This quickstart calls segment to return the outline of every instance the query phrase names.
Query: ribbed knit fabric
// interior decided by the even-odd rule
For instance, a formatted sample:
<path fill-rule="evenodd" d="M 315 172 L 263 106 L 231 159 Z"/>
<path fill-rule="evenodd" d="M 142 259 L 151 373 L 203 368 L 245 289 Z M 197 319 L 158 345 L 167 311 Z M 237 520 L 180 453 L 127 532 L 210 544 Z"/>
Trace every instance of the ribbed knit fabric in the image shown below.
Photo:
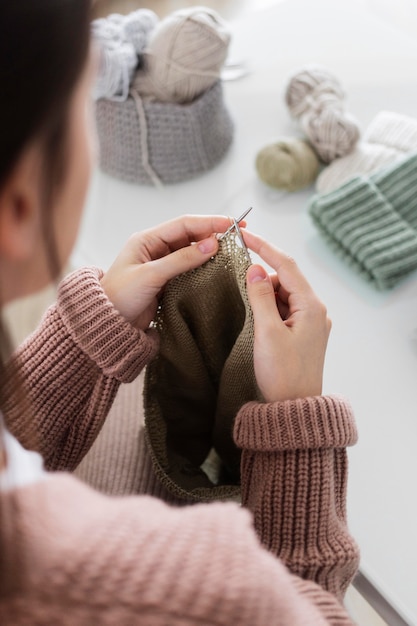
<path fill-rule="evenodd" d="M 392 288 L 417 268 L 417 153 L 414 153 L 368 176 L 357 176 L 332 192 L 322 195 L 315 195 L 310 202 L 308 209 L 316 225 L 334 250 L 362 275 L 367 280 L 380 289 Z"/>
<path fill-rule="evenodd" d="M 41 322 L 40 329 L 26 340 L 18 350 L 15 361 L 25 382 L 30 398 L 38 435 L 39 450 L 44 458 L 47 467 L 74 469 L 91 445 L 100 430 L 120 383 L 132 381 L 156 352 L 156 335 L 135 330 L 132 325 L 123 319 L 104 294 L 99 281 L 103 273 L 93 268 L 86 268 L 70 274 L 60 286 L 58 303 L 49 308 Z M 33 429 L 28 429 L 27 415 L 21 415 L 14 402 L 15 385 L 13 380 L 9 380 L 5 391 L 10 400 L 4 412 L 6 421 L 13 424 L 13 433 L 24 446 L 33 447 Z"/>
<path fill-rule="evenodd" d="M 414 152 L 417 148 L 417 119 L 413 117 L 407 116 L 396 112 L 386 111 L 380 111 L 371 122 L 364 134 L 364 140 L 371 144 L 383 145 L 403 153 Z"/>
<path fill-rule="evenodd" d="M 245 506 L 253 511 L 257 537 L 250 514 L 234 503 L 214 503 L 172 508 L 150 496 L 111 497 L 100 494 L 65 473 L 51 474 L 41 482 L 0 495 L 0 552 L 0 578 L 8 582 L 7 594 L 0 590 L 0 623 L 5 626 L 40 625 L 86 626 L 94 623 L 106 625 L 191 626 L 198 624 L 222 626 L 263 626 L 271 624 L 290 626 L 353 625 L 340 600 L 358 565 L 358 550 L 346 527 L 346 457 L 344 446 L 355 443 L 356 432 L 351 409 L 341 397 L 318 397 L 280 403 L 243 405 L 237 417 L 234 434 L 236 445 L 243 447 L 242 494 Z M 132 329 L 105 298 L 95 270 L 83 270 L 71 275 L 60 288 L 58 304 L 49 310 L 39 328 L 13 357 L 26 379 L 40 434 L 40 448 L 51 470 L 78 465 L 104 421 L 120 379 L 130 380 L 154 354 L 154 339 Z M 13 397 L 6 415 L 9 429 L 24 442 L 30 429 L 30 420 L 13 411 Z M 156 484 L 150 473 L 141 485 L 152 491 Z M 104 339 L 102 329 L 106 328 L 110 341 Z"/>
<path fill-rule="evenodd" d="M 359 142 L 349 154 L 336 159 L 327 167 L 323 169 L 317 179 L 316 190 L 320 193 L 328 193 L 339 187 L 357 175 L 369 175 L 387 165 L 401 159 L 408 154 L 417 150 L 417 119 L 394 112 L 380 111 L 370 123 L 363 136 L 363 140 Z"/>
<path fill-rule="evenodd" d="M 242 461 L 242 503 L 254 513 L 255 526 L 265 546 L 285 563 L 293 573 L 317 582 L 324 588 L 342 598 L 356 571 L 358 554 L 347 529 L 345 504 L 347 459 L 345 447 L 357 441 L 356 429 L 350 418 L 349 407 L 336 397 L 328 396 L 271 404 L 250 403 L 238 414 L 235 424 L 235 440 L 244 450 Z M 256 481 L 257 489 L 248 489 Z"/>

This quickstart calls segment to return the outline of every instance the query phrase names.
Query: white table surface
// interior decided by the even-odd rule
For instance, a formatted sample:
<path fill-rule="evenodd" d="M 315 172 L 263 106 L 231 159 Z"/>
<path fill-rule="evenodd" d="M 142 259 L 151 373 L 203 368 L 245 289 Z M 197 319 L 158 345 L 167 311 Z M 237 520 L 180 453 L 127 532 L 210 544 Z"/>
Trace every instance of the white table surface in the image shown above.
<path fill-rule="evenodd" d="M 257 178 L 254 163 L 258 149 L 280 137 L 300 134 L 284 104 L 283 94 L 289 76 L 309 62 L 322 63 L 338 77 L 347 94 L 347 109 L 356 116 L 363 131 L 378 111 L 389 110 L 417 117 L 417 37 L 372 12 L 366 2 L 330 0 L 289 0 L 241 18 L 231 24 L 234 35 L 230 56 L 247 61 L 251 73 L 239 81 L 225 83 L 225 96 L 236 127 L 234 143 L 225 159 L 215 169 L 195 180 L 160 189 L 124 183 L 96 171 L 92 183 L 82 226 L 73 261 L 76 265 L 91 263 L 107 268 L 131 233 L 184 213 L 220 213 L 237 216 L 250 205 L 254 206 L 247 225 L 292 255 L 327 306 L 334 323 L 326 359 L 324 392 L 344 394 L 353 402 L 361 440 L 350 452 L 350 474 L 348 498 L 349 525 L 363 552 L 361 570 L 410 624 L 417 624 L 417 495 L 417 272 L 396 290 L 378 294 L 330 251 L 313 225 L 305 209 L 314 189 L 288 195 L 265 187 Z"/>

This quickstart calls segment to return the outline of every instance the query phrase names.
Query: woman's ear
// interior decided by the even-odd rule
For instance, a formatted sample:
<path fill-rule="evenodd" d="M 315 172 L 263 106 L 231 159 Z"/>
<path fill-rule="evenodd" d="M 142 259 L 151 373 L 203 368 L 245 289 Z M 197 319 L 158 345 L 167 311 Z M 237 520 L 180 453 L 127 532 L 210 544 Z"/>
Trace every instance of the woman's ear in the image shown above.
<path fill-rule="evenodd" d="M 32 145 L 23 152 L 5 183 L 0 190 L 0 258 L 14 262 L 24 262 L 30 259 L 38 246 L 41 224 L 41 160 L 39 147 Z"/>

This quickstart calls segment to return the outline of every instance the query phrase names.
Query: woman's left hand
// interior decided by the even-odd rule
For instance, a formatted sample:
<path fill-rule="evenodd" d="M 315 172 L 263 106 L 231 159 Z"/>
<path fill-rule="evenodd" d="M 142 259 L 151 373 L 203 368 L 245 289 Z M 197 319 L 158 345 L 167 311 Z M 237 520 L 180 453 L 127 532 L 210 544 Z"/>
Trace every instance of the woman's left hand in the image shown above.
<path fill-rule="evenodd" d="M 230 220 L 223 216 L 193 216 L 189 215 L 168 221 L 156 227 L 132 235 L 124 248 L 101 280 L 102 286 L 108 297 L 120 313 L 138 329 L 146 330 L 156 314 L 159 294 L 169 280 L 178 275 L 201 265 L 218 251 L 218 243 L 213 234 L 224 232 L 230 225 Z"/>

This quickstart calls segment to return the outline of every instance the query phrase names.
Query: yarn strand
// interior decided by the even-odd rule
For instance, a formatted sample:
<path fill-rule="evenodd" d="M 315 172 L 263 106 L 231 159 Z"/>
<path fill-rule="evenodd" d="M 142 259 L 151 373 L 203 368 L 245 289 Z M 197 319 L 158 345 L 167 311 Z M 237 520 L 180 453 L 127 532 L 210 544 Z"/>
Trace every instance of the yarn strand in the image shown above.
<path fill-rule="evenodd" d="M 148 174 L 154 185 L 160 187 L 164 185 L 150 164 L 149 160 L 149 156 L 147 134 L 147 126 L 146 117 L 142 101 L 138 93 L 135 89 L 131 89 L 130 92 L 135 102 L 139 120 L 140 130 L 142 164 L 145 170 Z"/>

